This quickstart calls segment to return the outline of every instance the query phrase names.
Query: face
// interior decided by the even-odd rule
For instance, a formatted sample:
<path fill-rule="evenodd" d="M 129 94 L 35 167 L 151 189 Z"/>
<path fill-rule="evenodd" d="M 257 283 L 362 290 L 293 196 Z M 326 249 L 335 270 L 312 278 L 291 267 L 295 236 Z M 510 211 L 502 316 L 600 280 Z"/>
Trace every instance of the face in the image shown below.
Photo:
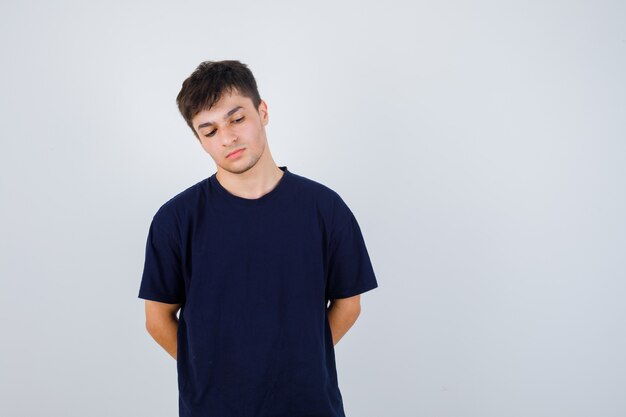
<path fill-rule="evenodd" d="M 257 112 L 251 99 L 240 95 L 237 91 L 233 89 L 232 93 L 225 93 L 211 109 L 201 111 L 192 118 L 192 124 L 200 140 L 201 145 L 215 162 L 219 170 L 225 170 L 232 173 L 240 174 L 255 166 L 264 154 L 267 144 L 265 128 L 268 122 L 267 105 L 262 101 Z M 234 151 L 239 151 L 234 154 L 229 156 Z"/>

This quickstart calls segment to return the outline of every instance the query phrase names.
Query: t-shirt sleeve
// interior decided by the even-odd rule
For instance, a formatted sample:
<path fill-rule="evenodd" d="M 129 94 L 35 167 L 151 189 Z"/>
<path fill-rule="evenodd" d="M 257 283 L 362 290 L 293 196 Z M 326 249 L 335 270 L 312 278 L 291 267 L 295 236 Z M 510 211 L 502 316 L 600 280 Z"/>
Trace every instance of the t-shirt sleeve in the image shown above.
<path fill-rule="evenodd" d="M 182 274 L 180 246 L 172 234 L 165 229 L 160 223 L 156 215 L 152 220 L 148 233 L 145 252 L 145 258 L 143 272 L 138 297 L 144 299 L 174 304 L 183 303 L 185 297 L 184 286 L 184 280 Z"/>
<path fill-rule="evenodd" d="M 329 265 L 326 286 L 326 299 L 346 298 L 357 295 L 378 287 L 377 281 L 360 227 L 353 213 L 341 199 L 339 199 L 332 224 L 329 242 Z"/>

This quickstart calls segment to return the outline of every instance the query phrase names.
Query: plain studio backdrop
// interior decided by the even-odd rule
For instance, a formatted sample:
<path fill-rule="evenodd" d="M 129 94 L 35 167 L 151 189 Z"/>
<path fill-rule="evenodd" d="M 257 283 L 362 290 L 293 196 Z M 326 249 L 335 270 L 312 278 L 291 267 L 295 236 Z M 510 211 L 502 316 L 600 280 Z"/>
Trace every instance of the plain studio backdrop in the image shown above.
<path fill-rule="evenodd" d="M 348 417 L 461 417 L 626 416 L 626 5 L 619 1 L 327 2 L 129 2 L 24 2 L 3 3 L 0 20 L 3 62 L 0 68 L 2 236 L 0 306 L 3 320 L 0 362 L 0 415 L 62 417 L 175 416 L 178 404 L 175 361 L 145 332 L 144 301 L 137 298 L 151 216 L 169 198 L 216 171 L 212 159 L 202 149 L 176 109 L 175 98 L 183 81 L 202 60 L 236 59 L 248 64 L 269 107 L 268 141 L 277 164 L 329 186 L 345 199 L 360 223 L 380 287 L 362 295 L 362 316 L 336 347 L 339 383 Z"/>

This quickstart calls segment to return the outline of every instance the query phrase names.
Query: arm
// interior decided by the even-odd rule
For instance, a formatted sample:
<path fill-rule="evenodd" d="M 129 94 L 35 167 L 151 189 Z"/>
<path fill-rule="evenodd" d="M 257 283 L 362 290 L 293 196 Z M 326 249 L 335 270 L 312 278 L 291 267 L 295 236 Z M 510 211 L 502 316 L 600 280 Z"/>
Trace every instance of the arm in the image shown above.
<path fill-rule="evenodd" d="M 158 344 L 162 347 L 175 359 L 177 359 L 177 339 L 178 321 L 176 313 L 180 308 L 182 304 L 171 304 L 147 300 L 145 302 L 146 328 L 149 333 Z"/>
<path fill-rule="evenodd" d="M 336 345 L 352 326 L 356 321 L 361 311 L 360 300 L 360 294 L 352 297 L 331 300 L 331 303 L 327 310 L 329 322 L 333 338 L 333 345 Z"/>

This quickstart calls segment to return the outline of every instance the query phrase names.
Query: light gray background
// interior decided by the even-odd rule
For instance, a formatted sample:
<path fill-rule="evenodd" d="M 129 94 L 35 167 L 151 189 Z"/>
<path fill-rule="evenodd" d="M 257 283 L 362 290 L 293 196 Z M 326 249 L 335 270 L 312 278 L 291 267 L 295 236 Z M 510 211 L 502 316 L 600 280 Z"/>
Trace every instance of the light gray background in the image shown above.
<path fill-rule="evenodd" d="M 202 60 L 238 59 L 250 65 L 269 110 L 268 139 L 277 164 L 327 185 L 343 196 L 361 224 L 380 287 L 362 296 L 362 316 L 336 347 L 339 380 L 348 417 L 624 416 L 626 412 L 626 80 L 626 6 L 619 1 L 327 2 L 92 2 L 4 2 L 0 15 L 3 63 L 0 67 L 2 238 L 0 303 L 3 321 L 0 361 L 0 416 L 177 416 L 176 363 L 144 330 L 143 301 L 137 298 L 149 220 L 159 206 L 171 196 L 214 172 L 215 166 L 176 111 L 175 98 L 184 80 Z"/>

